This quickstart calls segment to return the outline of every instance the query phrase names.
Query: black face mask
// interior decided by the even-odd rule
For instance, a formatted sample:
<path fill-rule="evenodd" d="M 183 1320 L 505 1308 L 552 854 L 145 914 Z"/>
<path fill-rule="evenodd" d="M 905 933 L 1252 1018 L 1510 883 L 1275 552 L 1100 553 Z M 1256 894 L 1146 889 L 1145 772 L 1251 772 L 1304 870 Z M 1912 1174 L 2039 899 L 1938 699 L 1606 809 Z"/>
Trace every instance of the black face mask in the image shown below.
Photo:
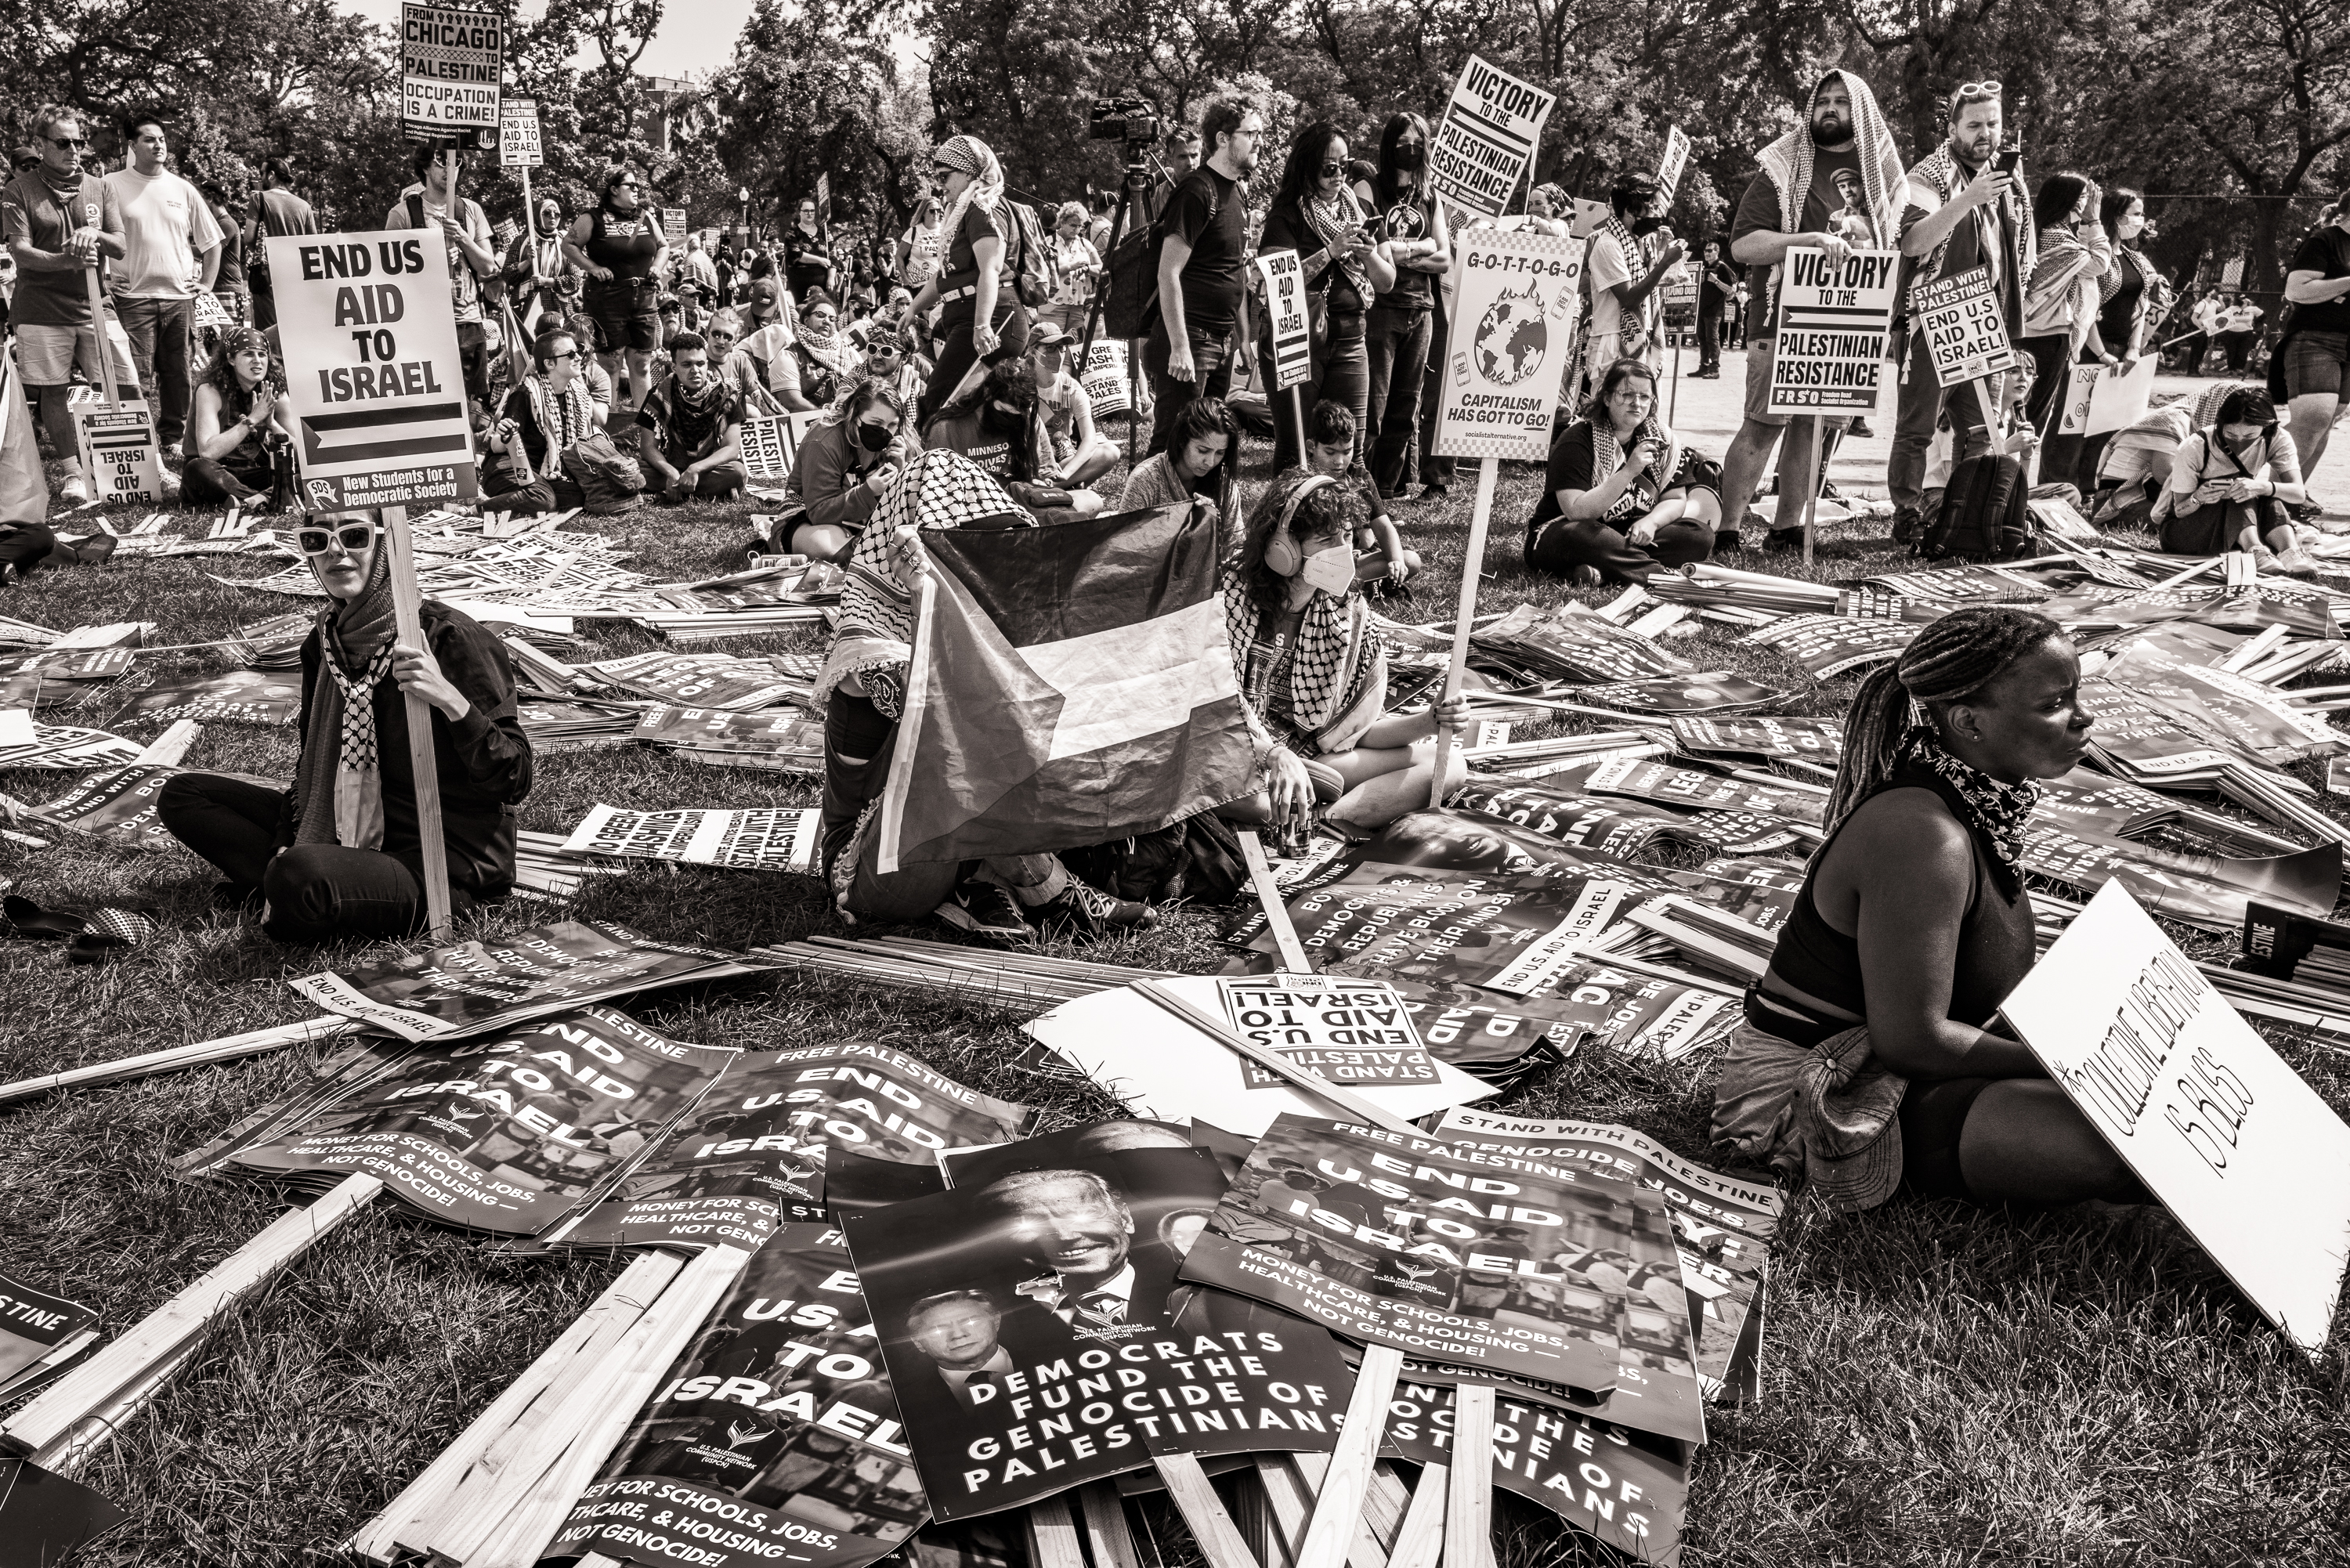
<path fill-rule="evenodd" d="M 866 451 L 876 452 L 884 451 L 894 438 L 894 432 L 877 423 L 859 421 L 854 429 L 857 443 Z"/>
<path fill-rule="evenodd" d="M 1644 237 L 1658 231 L 1664 225 L 1663 217 L 1656 215 L 1647 215 L 1627 221 L 1627 225 L 1629 232 L 1637 237 Z"/>
<path fill-rule="evenodd" d="M 1426 150 L 1424 142 L 1399 142 L 1394 149 L 1394 166 L 1399 172 L 1416 173 L 1422 171 L 1426 164 Z"/>
<path fill-rule="evenodd" d="M 982 414 L 982 426 L 983 431 L 992 435 L 1013 435 L 1018 433 L 1024 426 L 1025 416 L 1024 412 L 1007 410 L 990 401 L 983 409 Z"/>

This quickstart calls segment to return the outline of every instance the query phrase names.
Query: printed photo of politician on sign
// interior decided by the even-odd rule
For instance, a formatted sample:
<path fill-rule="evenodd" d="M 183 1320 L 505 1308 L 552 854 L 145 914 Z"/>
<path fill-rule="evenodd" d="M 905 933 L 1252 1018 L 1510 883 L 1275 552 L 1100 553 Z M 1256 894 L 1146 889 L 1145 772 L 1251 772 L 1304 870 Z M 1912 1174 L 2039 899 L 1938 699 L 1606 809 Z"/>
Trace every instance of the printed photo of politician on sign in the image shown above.
<path fill-rule="evenodd" d="M 934 1514 L 943 1520 L 993 1512 L 1147 1464 L 1154 1454 L 1332 1449 L 1352 1379 L 1327 1332 L 1287 1314 L 1178 1282 L 1175 1269 L 1207 1221 L 1225 1180 L 1213 1157 L 1156 1124 L 1119 1121 L 962 1155 L 953 1161 L 951 1191 L 842 1218 Z"/>

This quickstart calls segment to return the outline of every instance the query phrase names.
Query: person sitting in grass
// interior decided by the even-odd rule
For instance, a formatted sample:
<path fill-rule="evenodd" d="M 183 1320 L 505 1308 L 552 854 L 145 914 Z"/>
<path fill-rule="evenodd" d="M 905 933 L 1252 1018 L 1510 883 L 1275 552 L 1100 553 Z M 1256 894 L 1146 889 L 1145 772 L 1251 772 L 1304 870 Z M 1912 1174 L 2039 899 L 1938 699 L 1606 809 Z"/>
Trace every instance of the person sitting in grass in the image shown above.
<path fill-rule="evenodd" d="M 671 373 L 644 397 L 635 415 L 646 491 L 672 504 L 694 498 L 728 499 L 748 483 L 748 473 L 739 452 L 741 406 L 710 361 L 707 346 L 698 334 L 683 333 L 668 344 Z"/>
<path fill-rule="evenodd" d="M 533 784 L 533 750 L 521 724 L 509 656 L 498 639 L 464 614 L 429 599 L 421 605 L 422 648 L 397 641 L 388 555 L 373 512 L 353 511 L 304 515 L 294 535 L 329 604 L 302 646 L 303 695 L 294 787 L 285 793 L 223 775 L 187 772 L 170 779 L 157 803 L 161 825 L 228 878 L 214 898 L 231 909 L 260 900 L 263 934 L 290 944 L 408 937 L 427 919 L 416 793 L 411 770 L 407 696 L 422 698 L 430 711 L 452 913 L 504 899 L 515 881 L 517 807 Z"/>
<path fill-rule="evenodd" d="M 1357 576 L 1374 591 L 1402 587 L 1422 568 L 1420 556 L 1404 546 L 1399 531 L 1357 452 L 1357 425 L 1352 412 L 1345 404 L 1326 399 L 1315 403 L 1307 421 L 1306 469 L 1341 481 L 1357 496 L 1367 519 L 1356 531 Z"/>
<path fill-rule="evenodd" d="M 1221 519 L 1229 524 L 1232 516 L 1239 431 L 1232 410 L 1222 399 L 1201 396 L 1177 410 L 1166 450 L 1145 458 L 1131 470 L 1118 501 L 1118 511 L 1144 510 L 1199 498 L 1215 504 Z"/>
<path fill-rule="evenodd" d="M 1524 556 L 1529 569 L 1564 577 L 1580 587 L 1645 581 L 1659 566 L 1674 567 L 1710 557 L 1721 509 L 1717 469 L 1710 516 L 1702 504 L 1692 512 L 1679 443 L 1658 416 L 1658 372 L 1638 358 L 1623 358 L 1607 366 L 1589 410 L 1557 438 L 1549 453 L 1542 496 L 1527 525 Z"/>
<path fill-rule="evenodd" d="M 563 455 L 574 443 L 597 432 L 597 413 L 581 372 L 590 358 L 569 331 L 558 326 L 540 334 L 532 348 L 533 372 L 509 391 L 498 420 L 486 432 L 485 444 L 493 457 L 481 467 L 481 493 L 497 509 L 527 514 L 585 506 L 588 497 L 563 468 Z"/>
<path fill-rule="evenodd" d="M 182 501 L 193 506 L 253 501 L 274 488 L 279 447 L 294 437 L 286 404 L 281 400 L 283 377 L 262 334 L 250 327 L 234 327 L 224 334 L 217 354 L 203 373 L 193 399 L 183 444 Z"/>
<path fill-rule="evenodd" d="M 2261 568 L 2309 578 L 2316 575 L 2315 564 L 2303 553 L 2288 509 L 2308 499 L 2292 435 L 2278 421 L 2266 388 L 2240 387 L 2224 397 L 2213 423 L 2196 431 L 2182 442 L 2155 510 L 2160 520 L 2160 546 L 2167 553 L 2209 556 L 2237 550 L 2251 554 Z"/>
<path fill-rule="evenodd" d="M 1333 829 L 1363 837 L 1430 802 L 1434 736 L 1440 722 L 1460 729 L 1468 723 L 1468 704 L 1461 700 L 1423 713 L 1384 715 L 1388 681 L 1384 642 L 1359 592 L 1346 486 L 1330 475 L 1293 469 L 1274 478 L 1224 566 L 1223 591 L 1233 663 L 1241 677 L 1242 695 L 1263 748 L 1260 788 L 1221 809 L 1224 819 L 1245 825 L 1284 824 L 1314 815 L 1318 805 Z M 1466 772 L 1456 752 L 1453 768 Z"/>
<path fill-rule="evenodd" d="M 1121 456 L 1115 442 L 1096 428 L 1090 397 L 1079 378 L 1067 368 L 1071 348 L 1078 340 L 1052 322 L 1045 322 L 1033 328 L 1027 353 L 1053 451 L 1052 483 L 1066 487 L 1088 486 L 1115 469 Z"/>
<path fill-rule="evenodd" d="M 2094 719 L 2081 700 L 2078 656 L 2061 628 L 2043 616 L 2010 607 L 1970 607 L 1927 625 L 1898 658 L 1865 680 L 1845 719 L 1846 747 L 1825 813 L 1827 833 L 1763 977 L 1746 995 L 1745 1020 L 1725 1047 L 1711 1134 L 1746 1158 L 1807 1179 L 1839 1210 L 1875 1208 L 1903 1185 L 1921 1196 L 2045 1205 L 2150 1200 L 2117 1154 L 1997 1017 L 2002 1002 L 2035 961 L 2034 921 L 2021 857 L 2042 780 L 2064 776 L 2082 759 Z"/>
<path fill-rule="evenodd" d="M 955 452 L 972 459 L 1041 523 L 1057 523 L 1104 510 L 1103 497 L 1089 488 L 1066 486 L 1056 479 L 1053 451 L 1031 364 L 1023 357 L 991 367 L 978 388 L 940 410 L 922 431 L 922 446 Z"/>
<path fill-rule="evenodd" d="M 868 379 L 850 392 L 842 419 L 811 429 L 799 446 L 785 490 L 802 509 L 792 518 L 784 548 L 813 558 L 846 562 L 893 477 L 924 449 L 908 426 L 908 404 L 892 391 Z"/>

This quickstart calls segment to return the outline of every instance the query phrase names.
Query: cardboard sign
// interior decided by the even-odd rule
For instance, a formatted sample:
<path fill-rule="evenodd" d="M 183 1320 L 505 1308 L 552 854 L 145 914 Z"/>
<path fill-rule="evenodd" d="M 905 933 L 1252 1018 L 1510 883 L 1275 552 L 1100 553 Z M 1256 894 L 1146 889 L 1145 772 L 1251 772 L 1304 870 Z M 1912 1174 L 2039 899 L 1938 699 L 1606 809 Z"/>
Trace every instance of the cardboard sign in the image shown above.
<path fill-rule="evenodd" d="M 756 481 L 785 481 L 791 475 L 795 461 L 795 445 L 789 422 L 782 418 L 753 416 L 744 418 L 738 428 L 741 457 L 750 479 Z"/>
<path fill-rule="evenodd" d="M 284 349 L 304 510 L 320 512 L 476 499 L 478 488 L 445 244 L 418 230 L 269 237 L 265 241 Z"/>
<path fill-rule="evenodd" d="M 163 500 L 161 460 L 152 414 L 144 401 L 125 400 L 110 407 L 101 402 L 74 410 L 83 471 L 91 477 L 92 500 L 102 504 L 161 504 Z"/>
<path fill-rule="evenodd" d="M 1259 253 L 1254 261 L 1264 284 L 1265 300 L 1274 343 L 1273 382 L 1268 390 L 1280 391 L 1311 380 L 1311 347 L 1305 288 L 1300 258 L 1295 248 Z"/>
<path fill-rule="evenodd" d="M 504 167 L 534 168 L 543 166 L 544 159 L 536 99 L 507 99 L 501 103 L 499 135 L 500 163 Z"/>
<path fill-rule="evenodd" d="M 1404 999 L 1390 986 L 1376 981 L 1355 981 L 1322 975 L 1275 975 L 1219 981 L 1223 1015 L 1239 1034 L 1285 1056 L 1330 1081 L 1344 1085 L 1440 1082 L 1436 1067 L 1422 1046 Z M 1250 1088 L 1278 1087 L 1287 1081 L 1264 1068 L 1244 1061 L 1239 1064 Z"/>
<path fill-rule="evenodd" d="M 2071 382 L 2056 434 L 2098 434 L 2124 429 L 2142 419 L 2148 410 L 2159 358 L 2149 353 L 2125 376 L 2118 368 L 2096 364 L 2074 365 L 2071 370 Z"/>
<path fill-rule="evenodd" d="M 1677 190 L 1679 181 L 1687 165 L 1692 143 L 1679 126 L 1674 125 L 1669 130 L 1657 174 L 1659 182 L 1669 199 Z"/>
<path fill-rule="evenodd" d="M 406 1 L 401 7 L 400 48 L 401 116 L 403 131 L 412 140 L 447 140 L 466 132 L 497 133 L 500 128 L 500 88 L 505 37 L 504 21 L 495 14 Z"/>
<path fill-rule="evenodd" d="M 1429 179 L 1434 192 L 1455 206 L 1490 219 L 1501 216 L 1534 159 L 1544 123 L 1557 98 L 1471 55 L 1459 78 L 1429 152 Z"/>
<path fill-rule="evenodd" d="M 663 225 L 668 243 L 671 245 L 681 245 L 686 238 L 688 213 L 686 209 L 677 208 L 663 209 Z"/>
<path fill-rule="evenodd" d="M 1544 461 L 1548 454 L 1553 417 L 1572 356 L 1572 341 L 1582 303 L 1580 286 L 1585 248 L 1568 238 L 1477 228 L 1457 234 L 1451 279 L 1455 301 L 1431 450 L 1440 456 Z"/>
<path fill-rule="evenodd" d="M 1779 414 L 1865 412 L 1875 408 L 1885 374 L 1887 338 L 1897 303 L 1899 254 L 1892 250 L 1856 251 L 1840 265 L 1816 246 L 1791 247 L 1783 263 L 1767 411 Z"/>
<path fill-rule="evenodd" d="M 96 1322 L 99 1314 L 93 1308 L 50 1293 L 23 1281 L 0 1272 L 0 1397 L 12 1397 L 44 1376 L 36 1368 L 58 1355 L 66 1343 Z"/>
<path fill-rule="evenodd" d="M 2124 889 L 2110 884 L 2098 893 L 2009 997 L 2002 1011 L 2076 1106 L 2263 1314 L 2307 1353 L 2315 1354 L 2327 1338 L 2350 1252 L 2350 1129 L 2242 1019 Z"/>
<path fill-rule="evenodd" d="M 2013 362 L 2002 304 L 1986 268 L 1981 266 L 1920 286 L 1915 295 L 1918 326 L 1926 337 L 1939 386 L 1945 389 L 2005 369 Z"/>
<path fill-rule="evenodd" d="M 193 324 L 199 331 L 208 328 L 224 328 L 235 325 L 234 320 L 215 293 L 199 290 L 193 297 Z"/>
<path fill-rule="evenodd" d="M 567 854 L 621 856 L 726 867 L 814 874 L 818 846 L 818 811 L 804 808 L 688 809 L 646 813 L 598 804 L 564 842 Z"/>
<path fill-rule="evenodd" d="M 1118 341 L 1096 341 L 1081 378 L 1095 419 L 1129 411 L 1131 405 L 1127 343 Z"/>

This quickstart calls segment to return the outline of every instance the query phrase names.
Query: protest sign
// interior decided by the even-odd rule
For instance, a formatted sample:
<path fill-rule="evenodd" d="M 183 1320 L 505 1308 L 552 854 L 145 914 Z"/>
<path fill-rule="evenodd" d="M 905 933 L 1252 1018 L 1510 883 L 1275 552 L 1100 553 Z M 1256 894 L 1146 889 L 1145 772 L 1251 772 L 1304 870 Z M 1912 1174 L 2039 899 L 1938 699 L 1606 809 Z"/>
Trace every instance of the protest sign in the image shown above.
<path fill-rule="evenodd" d="M 1415 1031 L 1408 1007 L 1393 988 L 1377 981 L 1353 982 L 1324 975 L 1305 974 L 1220 981 L 1222 1016 L 1236 1032 L 1334 1082 L 1347 1085 L 1379 1083 L 1437 1083 L 1440 1078 Z M 1286 1081 L 1253 1063 L 1239 1064 L 1251 1088 L 1276 1087 Z"/>
<path fill-rule="evenodd" d="M 1688 1303 L 1669 1209 L 1661 1194 L 1566 1162 L 1521 1158 L 1334 1121 L 1284 1115 L 1259 1141 L 1186 1258 L 1181 1276 L 1281 1305 L 1352 1337 L 1458 1370 L 1523 1380 L 1560 1397 L 1626 1391 L 1627 1424 L 1690 1441 L 1702 1441 L 1701 1393 L 1692 1366 Z"/>
<path fill-rule="evenodd" d="M 1288 1449 L 1329 1452 L 1352 1381 L 1336 1344 L 1320 1327 L 1176 1277 L 1226 1184 L 1214 1157 L 1147 1124 L 1110 1123 L 983 1151 L 955 1164 L 952 1190 L 842 1219 L 934 1515 L 947 1521 L 1012 1508 L 1162 1456 Z"/>
<path fill-rule="evenodd" d="M 540 1239 L 545 1246 L 706 1245 L 722 1242 L 755 1250 L 778 1222 L 824 1219 L 827 1155 L 836 1146 L 900 1164 L 930 1165 L 944 1148 L 1017 1138 L 1034 1115 L 1029 1107 L 978 1094 L 898 1050 L 874 1043 L 848 1041 L 827 1045 L 746 1054 L 734 1061 L 688 1119 L 612 1189 Z"/>
<path fill-rule="evenodd" d="M 667 243 L 672 246 L 681 245 L 685 241 L 688 223 L 688 213 L 686 209 L 677 208 L 663 209 L 663 222 Z"/>
<path fill-rule="evenodd" d="M 292 726 L 301 708 L 301 678 L 298 672 L 245 670 L 159 683 L 138 692 L 118 720 L 170 721 L 187 717 L 206 722 L 238 722 L 266 726 Z"/>
<path fill-rule="evenodd" d="M 1582 1160 L 1596 1171 L 1659 1191 L 1672 1212 L 1696 1344 L 1698 1373 L 1710 1398 L 1759 1397 L 1761 1322 L 1770 1243 L 1775 1237 L 1785 1202 L 1776 1187 L 1729 1178 L 1681 1158 L 1634 1129 L 1601 1123 L 1509 1117 L 1456 1106 L 1435 1123 L 1437 1137 L 1487 1152 L 1561 1162 Z"/>
<path fill-rule="evenodd" d="M 2002 305 L 1986 268 L 1980 266 L 1920 285 L 1915 295 L 1916 329 L 1925 335 L 1939 387 L 1948 388 L 2006 369 L 2013 360 Z"/>
<path fill-rule="evenodd" d="M 2082 430 L 2084 433 L 2092 435 L 2124 430 L 2145 417 L 2150 406 L 2155 379 L 2159 370 L 2159 355 L 2148 353 L 2125 374 L 2116 366 L 2095 379 Z"/>
<path fill-rule="evenodd" d="M 412 140 L 438 140 L 473 132 L 497 133 L 500 128 L 500 91 L 505 39 L 503 20 L 495 14 L 406 1 L 402 5 L 400 46 L 402 130 Z M 272 252 L 273 275 L 282 290 L 284 275 L 275 271 L 276 253 Z"/>
<path fill-rule="evenodd" d="M 2227 858 L 2132 843 L 2038 817 L 2024 828 L 2021 861 L 2027 869 L 2087 892 L 2102 888 L 2108 881 L 2119 881 L 2146 905 L 2172 919 L 2221 932 L 2240 927 L 2252 898 L 2282 904 L 2311 915 L 2329 914 L 2341 891 L 2343 846 L 2332 842 L 2287 854 L 2253 858 Z"/>
<path fill-rule="evenodd" d="M 1856 250 L 1839 265 L 1816 246 L 1791 247 L 1783 262 L 1767 412 L 1794 414 L 1865 413 L 1876 406 L 1887 368 L 1887 338 L 1898 296 L 1899 253 L 1888 250 Z"/>
<path fill-rule="evenodd" d="M 1747 644 L 1777 648 L 1815 678 L 1822 680 L 1897 659 L 1920 628 L 1917 623 L 1825 614 L 1787 616 L 1740 639 Z"/>
<path fill-rule="evenodd" d="M 1841 719 L 1834 717 L 1812 718 L 1756 715 L 1744 717 L 1676 716 L 1672 723 L 1677 746 L 1689 753 L 1800 759 L 1833 766 L 1840 755 L 1842 743 Z"/>
<path fill-rule="evenodd" d="M 97 686 L 115 680 L 130 671 L 136 657 L 130 649 L 120 647 L 50 649 L 26 654 L 0 657 L 0 708 L 26 710 L 54 703 L 79 700 Z"/>
<path fill-rule="evenodd" d="M 304 510 L 331 511 L 475 499 L 477 484 L 445 245 L 400 229 L 370 234 L 267 236 L 265 244 L 284 348 Z"/>
<path fill-rule="evenodd" d="M 83 780 L 62 797 L 39 808 L 42 820 L 88 834 L 118 846 L 162 852 L 184 846 L 161 822 L 158 814 L 161 792 L 169 780 L 189 770 L 175 766 L 140 764 L 99 773 Z M 243 774 L 213 774 L 268 789 L 284 790 L 288 783 Z"/>
<path fill-rule="evenodd" d="M 1453 235 L 1453 323 L 1441 379 L 1431 451 L 1442 456 L 1543 461 L 1548 454 L 1551 422 L 1569 361 L 1581 304 L 1580 284 L 1584 247 L 1565 237 L 1477 228 Z"/>
<path fill-rule="evenodd" d="M 1815 826 L 1822 824 L 1826 795 L 1789 784 L 1779 786 L 1750 783 L 1700 769 L 1678 767 L 1663 762 L 1632 759 L 1604 762 L 1589 774 L 1585 786 L 1594 793 L 1625 795 L 1679 807 L 1743 811 Z"/>
<path fill-rule="evenodd" d="M 1583 1414 L 1517 1399 L 1505 1389 L 1497 1396 L 1492 1439 L 1492 1486 L 1537 1503 L 1640 1563 L 1669 1563 L 1677 1560 L 1687 1501 L 1687 1469 L 1677 1443 Z M 1413 1463 L 1451 1464 L 1453 1387 L 1423 1383 L 1409 1374 L 1393 1391 L 1384 1438 L 1384 1450 Z"/>
<path fill-rule="evenodd" d="M 1471 55 L 1458 78 L 1428 154 L 1429 181 L 1436 194 L 1457 208 L 1489 219 L 1502 216 L 1534 159 L 1545 121 L 1557 98 Z"/>
<path fill-rule="evenodd" d="M 1268 320 L 1274 348 L 1272 391 L 1288 389 L 1311 380 L 1310 331 L 1305 288 L 1298 253 L 1293 248 L 1257 253 L 1254 261 L 1263 285 Z"/>
<path fill-rule="evenodd" d="M 292 1121 L 270 1127 L 265 1137 L 217 1150 L 192 1169 L 252 1175 L 319 1173 L 338 1179 L 356 1173 L 373 1175 L 409 1206 L 446 1223 L 516 1238 L 537 1234 L 653 1141 L 702 1096 L 734 1052 L 672 1042 L 613 1008 L 591 1007 L 488 1039 L 413 1045 Z"/>
<path fill-rule="evenodd" d="M 2074 1104 L 2263 1314 L 2295 1344 L 2314 1355 L 2328 1336 L 2350 1247 L 2350 1128 L 2248 1024 L 2122 888 L 2109 886 L 2099 892 L 2010 995 L 2001 1010 Z"/>
<path fill-rule="evenodd" d="M 379 958 L 345 971 L 319 973 L 291 981 L 296 991 L 329 1011 L 367 1023 L 409 1040 L 452 1039 L 509 1027 L 517 1023 L 641 990 L 753 972 L 768 965 L 719 950 L 655 942 L 615 923 L 564 920 L 504 935 L 493 946 L 476 941 Z"/>
<path fill-rule="evenodd" d="M 694 654 L 657 650 L 580 666 L 584 671 L 644 697 L 695 708 L 741 711 L 772 707 L 808 691 L 808 677 L 792 672 L 776 656 L 743 657 L 722 653 Z"/>
<path fill-rule="evenodd" d="M 1689 160 L 1691 145 L 1690 139 L 1677 123 L 1669 130 L 1656 176 L 1659 184 L 1669 199 L 1673 195 Z"/>
<path fill-rule="evenodd" d="M 0 1400 L 12 1399 L 55 1372 L 96 1337 L 90 1331 L 98 1317 L 96 1310 L 36 1287 L 0 1272 Z"/>
<path fill-rule="evenodd" d="M 499 128 L 500 163 L 503 167 L 529 169 L 543 166 L 544 159 L 537 102 L 529 99 L 504 99 L 500 105 Z"/>
<path fill-rule="evenodd" d="M 790 477 L 795 460 L 795 444 L 789 421 L 778 417 L 754 417 L 745 418 L 740 422 L 740 451 L 748 476 L 754 481 L 785 481 Z"/>
<path fill-rule="evenodd" d="M 564 842 L 565 854 L 620 856 L 735 868 L 814 874 L 816 867 L 820 814 L 814 808 L 691 809 L 652 812 L 637 811 L 598 804 Z"/>
<path fill-rule="evenodd" d="M 765 1568 L 781 1562 L 809 1568 L 858 1568 L 895 1550 L 928 1513 L 887 1374 L 874 1353 L 872 1320 L 838 1231 L 816 1223 L 785 1226 L 761 1250 L 671 1369 L 550 1542 L 549 1555 L 698 1568 Z"/>
<path fill-rule="evenodd" d="M 0 1534 L 14 1563 L 46 1565 L 66 1562 L 84 1544 L 127 1521 L 130 1515 L 96 1490 L 47 1469 L 26 1459 L 0 1458 Z"/>
<path fill-rule="evenodd" d="M 1544 610 L 1521 603 L 1499 619 L 1473 630 L 1471 644 L 1482 654 L 1503 660 L 1545 678 L 1581 684 L 1624 681 L 1697 673 L 1696 667 L 1649 638 L 1617 625 L 1575 605 Z"/>
<path fill-rule="evenodd" d="M 823 755 L 823 720 L 798 708 L 747 712 L 663 705 L 646 711 L 629 732 L 629 741 L 667 750 L 702 763 L 820 773 Z"/>
<path fill-rule="evenodd" d="M 94 405 L 76 410 L 76 430 L 85 473 L 89 475 L 92 498 L 109 504 L 160 504 L 163 501 L 162 472 L 152 414 L 145 401 L 126 400 L 112 403 Z M 130 368 L 122 367 L 116 373 L 124 375 Z"/>
<path fill-rule="evenodd" d="M 1094 344 L 1083 371 L 1082 385 L 1088 397 L 1092 412 L 1097 420 L 1111 414 L 1129 412 L 1131 406 L 1127 344 L 1117 341 L 1098 341 Z"/>

